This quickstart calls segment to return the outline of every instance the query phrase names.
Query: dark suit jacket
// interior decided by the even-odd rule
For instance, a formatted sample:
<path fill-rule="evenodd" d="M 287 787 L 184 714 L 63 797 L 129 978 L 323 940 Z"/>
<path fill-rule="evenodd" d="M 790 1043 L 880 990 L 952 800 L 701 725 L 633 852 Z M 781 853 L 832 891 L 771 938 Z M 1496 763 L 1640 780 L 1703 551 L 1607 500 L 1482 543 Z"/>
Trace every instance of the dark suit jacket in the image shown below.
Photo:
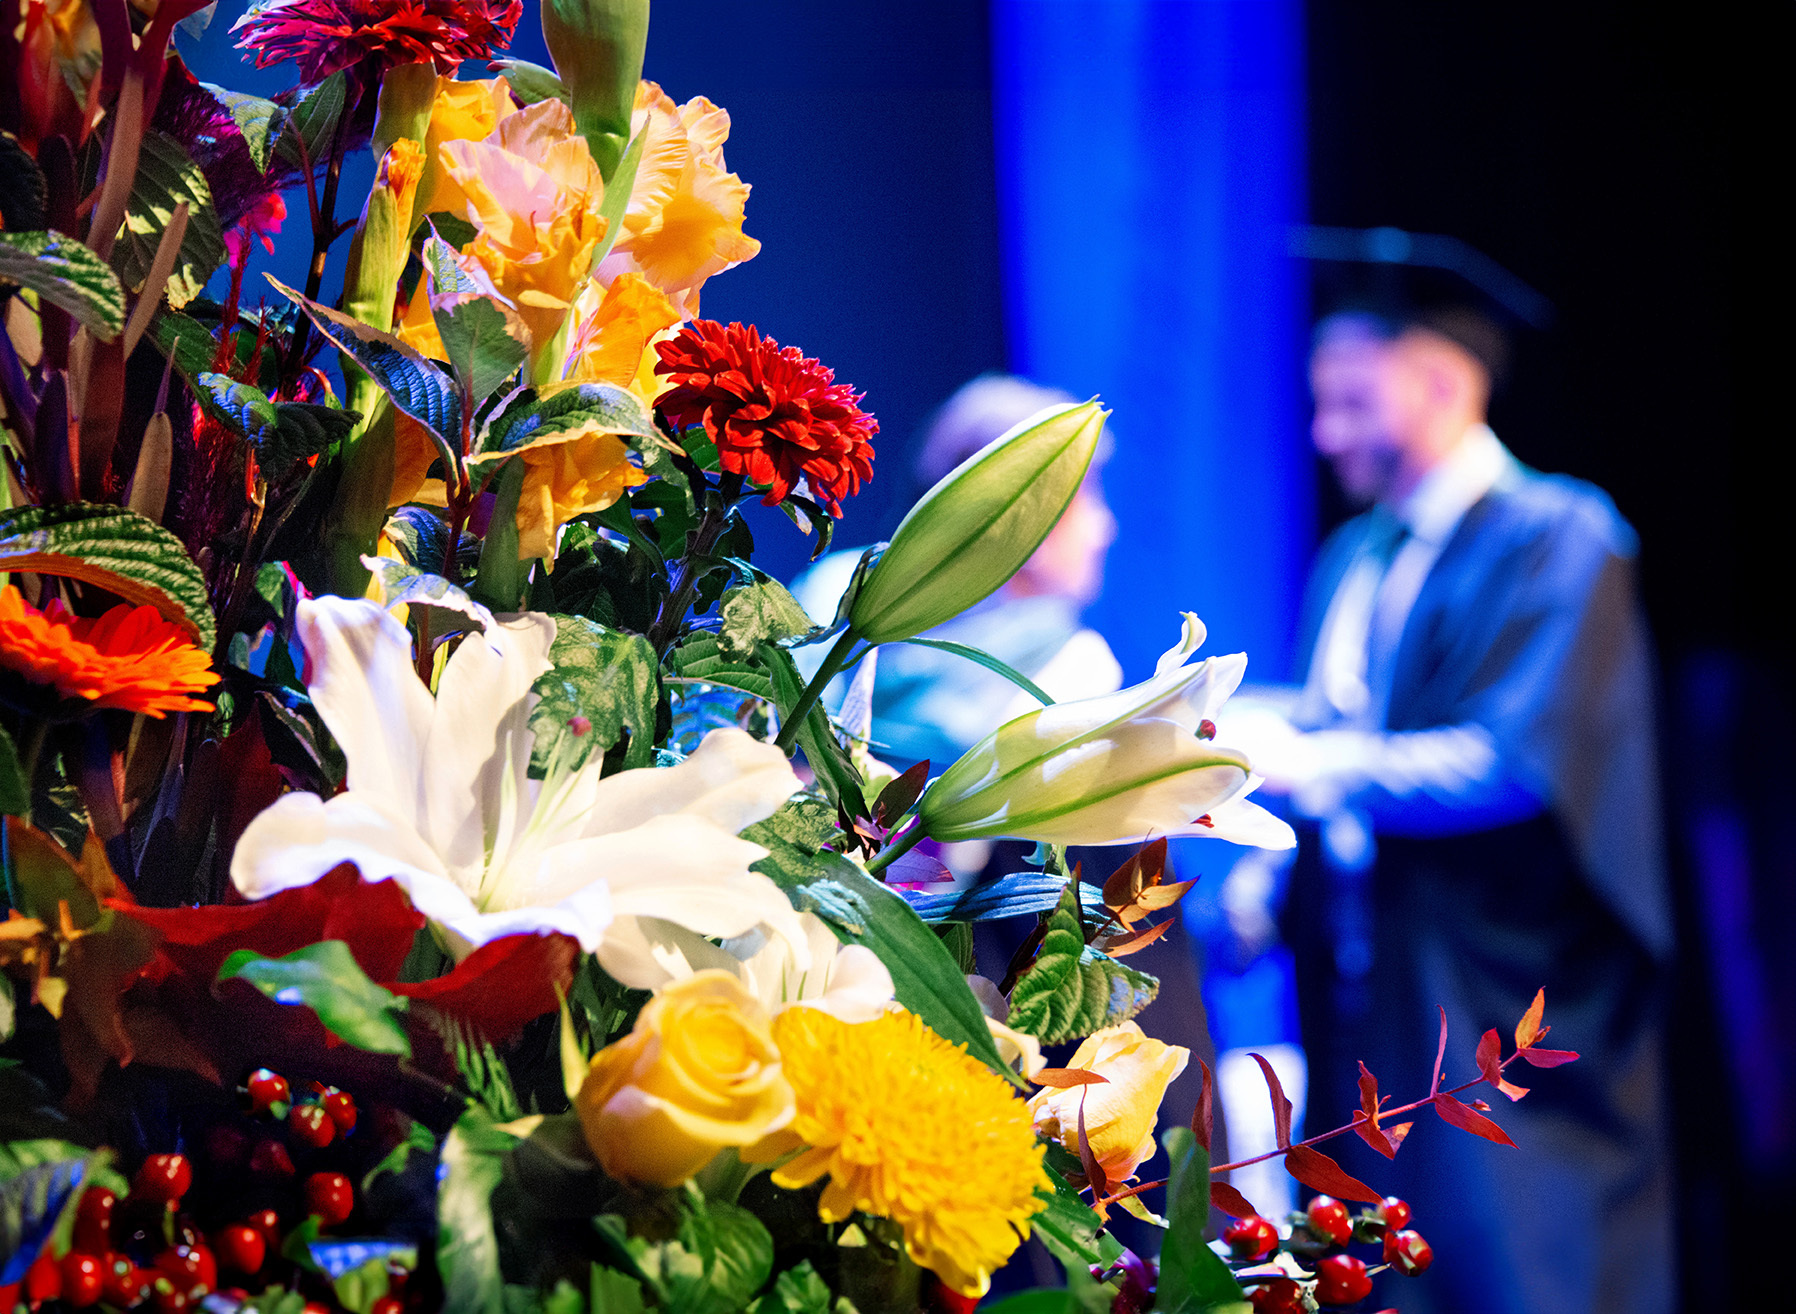
<path fill-rule="evenodd" d="M 1546 1073 L 1519 1066 L 1510 1078 L 1535 1090 L 1514 1106 L 1484 1088 L 1519 1150 L 1474 1139 L 1427 1116 L 1393 1164 L 1349 1146 L 1348 1168 L 1408 1198 L 1438 1257 L 1431 1273 L 1386 1295 L 1409 1314 L 1672 1309 L 1674 1300 L 1660 1021 L 1662 967 L 1672 948 L 1655 764 L 1650 651 L 1633 584 L 1635 537 L 1600 490 L 1515 467 L 1464 517 L 1419 591 L 1395 654 L 1385 731 L 1397 735 L 1475 722 L 1494 737 L 1512 805 L 1502 817 L 1456 811 L 1450 791 L 1437 799 L 1371 785 L 1350 799 L 1373 823 L 1378 855 L 1358 894 L 1371 918 L 1372 967 L 1364 976 L 1337 966 L 1330 934 L 1348 887 L 1308 842 L 1295 868 L 1285 920 L 1297 958 L 1305 1043 L 1311 1057 L 1311 1130 L 1338 1125 L 1357 1101 L 1357 1060 L 1364 1060 L 1396 1103 L 1425 1095 L 1440 1013 L 1448 1014 L 1448 1084 L 1477 1075 L 1470 1053 L 1488 1027 L 1507 1039 L 1537 988 L 1545 986 L 1552 1044 L 1580 1051 L 1580 1062 Z M 1328 603 L 1366 530 L 1364 518 L 1347 523 L 1324 545 L 1306 601 L 1306 664 Z"/>

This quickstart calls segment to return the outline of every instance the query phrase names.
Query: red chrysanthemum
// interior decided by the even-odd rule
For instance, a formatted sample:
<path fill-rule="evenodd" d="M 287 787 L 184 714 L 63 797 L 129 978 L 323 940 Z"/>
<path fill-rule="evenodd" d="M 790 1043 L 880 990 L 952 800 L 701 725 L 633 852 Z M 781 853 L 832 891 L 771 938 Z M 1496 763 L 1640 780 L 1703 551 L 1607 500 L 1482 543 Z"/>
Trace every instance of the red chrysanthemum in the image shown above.
<path fill-rule="evenodd" d="M 293 60 L 298 66 L 302 83 L 311 84 L 364 60 L 372 61 L 371 78 L 394 65 L 432 60 L 440 73 L 452 73 L 463 60 L 487 58 L 495 48 L 506 45 L 521 15 L 521 0 L 260 0 L 236 23 L 232 31 L 244 33 L 238 47 L 254 51 L 258 68 Z"/>
<path fill-rule="evenodd" d="M 841 516 L 840 501 L 871 479 L 877 421 L 857 406 L 862 395 L 835 381 L 833 371 L 743 324 L 698 320 L 656 347 L 661 358 L 655 372 L 667 376 L 670 386 L 657 400 L 657 407 L 678 428 L 701 424 L 718 450 L 722 468 L 768 489 L 763 503 L 771 506 L 785 499 L 802 476 L 833 516 Z"/>

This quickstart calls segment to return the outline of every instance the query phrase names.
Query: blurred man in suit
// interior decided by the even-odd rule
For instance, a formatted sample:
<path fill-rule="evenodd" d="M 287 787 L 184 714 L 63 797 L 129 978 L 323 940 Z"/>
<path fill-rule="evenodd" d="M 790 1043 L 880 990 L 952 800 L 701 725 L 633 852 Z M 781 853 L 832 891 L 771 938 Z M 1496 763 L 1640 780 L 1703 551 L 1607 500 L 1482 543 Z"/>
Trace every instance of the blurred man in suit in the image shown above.
<path fill-rule="evenodd" d="M 1447 1085 L 1477 1076 L 1470 1053 L 1488 1027 L 1506 1038 L 1541 985 L 1554 1045 L 1581 1051 L 1582 1060 L 1547 1074 L 1516 1063 L 1506 1076 L 1535 1090 L 1517 1104 L 1481 1088 L 1519 1149 L 1480 1140 L 1426 1117 L 1392 1164 L 1353 1142 L 1341 1149 L 1348 1169 L 1408 1200 L 1437 1257 L 1433 1271 L 1383 1295 L 1410 1314 L 1534 1314 L 1671 1310 L 1675 1302 L 1661 1027 L 1662 968 L 1672 946 L 1657 797 L 1650 651 L 1634 585 L 1635 536 L 1600 489 L 1521 466 L 1485 423 L 1493 381 L 1503 365 L 1503 331 L 1463 280 L 1447 279 L 1448 296 L 1416 294 L 1433 276 L 1333 312 L 1317 328 L 1311 362 L 1315 445 L 1363 512 L 1327 539 L 1313 574 L 1302 623 L 1305 683 L 1278 716 L 1261 707 L 1250 737 L 1228 730 L 1311 829 L 1289 880 L 1282 923 L 1296 959 L 1312 1132 L 1344 1123 L 1358 1103 L 1358 1059 L 1397 1102 L 1425 1093 L 1441 1007 L 1449 1023 Z"/>

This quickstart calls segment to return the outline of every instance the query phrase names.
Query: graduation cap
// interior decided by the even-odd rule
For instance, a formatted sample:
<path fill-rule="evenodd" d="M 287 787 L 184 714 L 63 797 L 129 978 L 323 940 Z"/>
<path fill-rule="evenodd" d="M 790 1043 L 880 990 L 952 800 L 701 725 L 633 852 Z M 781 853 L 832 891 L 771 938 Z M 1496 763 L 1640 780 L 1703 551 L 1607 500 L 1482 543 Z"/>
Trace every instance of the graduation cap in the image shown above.
<path fill-rule="evenodd" d="M 1316 265 L 1318 301 L 1327 316 L 1352 312 L 1381 322 L 1393 333 L 1421 327 L 1457 342 L 1484 365 L 1494 380 L 1501 380 L 1507 367 L 1510 333 L 1518 328 L 1547 329 L 1555 316 L 1550 300 L 1485 254 L 1451 235 L 1413 233 L 1390 227 L 1365 229 L 1307 226 L 1292 229 L 1289 253 Z"/>

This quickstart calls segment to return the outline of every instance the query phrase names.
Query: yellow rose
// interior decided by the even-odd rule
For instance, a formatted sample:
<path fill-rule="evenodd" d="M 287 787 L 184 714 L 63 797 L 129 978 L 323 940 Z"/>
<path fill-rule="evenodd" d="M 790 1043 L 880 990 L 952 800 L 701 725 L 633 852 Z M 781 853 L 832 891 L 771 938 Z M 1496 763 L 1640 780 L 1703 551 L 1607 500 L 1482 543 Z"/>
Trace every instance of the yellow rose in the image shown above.
<path fill-rule="evenodd" d="M 1077 1155 L 1080 1102 L 1083 1097 L 1086 1133 L 1092 1151 L 1112 1183 L 1126 1181 L 1155 1150 L 1154 1134 L 1160 1104 L 1170 1083 L 1184 1070 L 1190 1055 L 1186 1047 L 1168 1045 L 1145 1035 L 1137 1024 L 1128 1022 L 1095 1033 L 1083 1042 L 1067 1066 L 1094 1072 L 1108 1079 L 1105 1083 L 1065 1089 L 1045 1088 L 1028 1102 L 1037 1134 L 1060 1142 L 1068 1151 Z"/>
<path fill-rule="evenodd" d="M 787 1125 L 794 1116 L 794 1095 L 783 1074 L 766 1011 L 733 973 L 708 969 L 667 986 L 642 1009 L 632 1033 L 595 1055 L 575 1103 L 588 1143 L 604 1169 L 615 1179 L 674 1187 L 702 1169 L 724 1146 L 744 1147 Z"/>

